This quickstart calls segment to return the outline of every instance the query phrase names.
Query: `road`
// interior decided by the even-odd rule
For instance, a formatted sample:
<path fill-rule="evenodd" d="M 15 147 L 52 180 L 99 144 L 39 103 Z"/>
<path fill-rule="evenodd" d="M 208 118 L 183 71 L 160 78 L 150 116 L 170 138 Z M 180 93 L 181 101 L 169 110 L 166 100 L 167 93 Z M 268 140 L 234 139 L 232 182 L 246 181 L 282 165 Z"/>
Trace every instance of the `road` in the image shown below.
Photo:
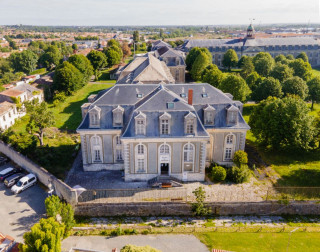
<path fill-rule="evenodd" d="M 189 251 L 196 252 L 207 252 L 209 251 L 206 246 L 199 241 L 195 236 L 191 235 L 185 235 L 181 234 L 173 235 L 166 234 L 164 235 L 141 235 L 123 236 L 115 237 L 93 236 L 73 236 L 69 237 L 62 242 L 62 251 L 65 252 L 69 251 L 71 248 L 88 249 L 104 252 L 111 252 L 113 248 L 117 248 L 119 252 L 121 248 L 126 245 L 129 244 L 140 246 L 148 245 L 157 249 L 164 252 L 185 252 Z"/>
<path fill-rule="evenodd" d="M 12 194 L 10 190 L 0 181 L 0 232 L 5 235 L 9 235 L 16 239 L 16 241 L 21 242 L 23 241 L 23 235 L 26 231 L 30 231 L 30 229 L 34 224 L 38 222 L 40 218 L 44 216 L 45 210 L 44 201 L 47 195 L 47 193 L 37 184 L 17 195 Z M 0 171 L 9 166 L 11 164 L 4 166 L 0 167 Z"/>

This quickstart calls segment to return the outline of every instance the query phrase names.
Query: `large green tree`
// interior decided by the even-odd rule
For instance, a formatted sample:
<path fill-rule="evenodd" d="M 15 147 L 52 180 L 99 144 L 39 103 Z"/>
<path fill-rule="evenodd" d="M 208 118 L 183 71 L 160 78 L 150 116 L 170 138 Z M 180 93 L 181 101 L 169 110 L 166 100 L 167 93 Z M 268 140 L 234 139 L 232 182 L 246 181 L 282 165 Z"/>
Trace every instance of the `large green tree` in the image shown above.
<path fill-rule="evenodd" d="M 244 79 L 240 76 L 232 74 L 230 74 L 225 78 L 223 79 L 219 88 L 224 92 L 227 93 L 231 93 L 236 101 L 237 100 L 238 100 L 242 102 L 245 102 L 248 96 L 250 95 L 251 91 Z"/>
<path fill-rule="evenodd" d="M 108 64 L 108 60 L 105 54 L 99 51 L 93 50 L 87 55 L 87 57 L 91 63 L 94 69 L 95 78 L 97 79 L 99 74 L 99 70 L 107 66 Z"/>
<path fill-rule="evenodd" d="M 282 92 L 282 88 L 280 83 L 279 80 L 275 79 L 271 77 L 266 77 L 268 78 L 263 79 L 259 86 L 258 86 L 252 94 L 252 98 L 253 100 L 258 102 L 262 100 L 266 99 L 270 96 L 277 97 L 281 98 L 283 94 Z"/>
<path fill-rule="evenodd" d="M 37 66 L 38 60 L 38 56 L 33 52 L 29 50 L 24 50 L 23 52 L 19 53 L 14 53 L 10 55 L 9 60 L 10 61 L 15 72 L 23 72 L 27 74 L 29 74 L 35 70 Z"/>
<path fill-rule="evenodd" d="M 242 71 L 241 72 L 241 76 L 245 79 L 251 74 L 255 71 L 255 70 L 254 66 L 252 62 L 252 58 L 251 57 L 247 57 L 245 58 L 244 58 L 242 63 L 241 66 Z"/>
<path fill-rule="evenodd" d="M 293 76 L 293 69 L 286 65 L 281 63 L 276 63 L 276 64 L 270 73 L 270 76 L 274 78 L 280 80 L 278 81 L 282 82 L 287 79 Z"/>
<path fill-rule="evenodd" d="M 308 87 L 305 81 L 299 77 L 295 76 L 284 81 L 282 85 L 282 90 L 284 94 L 285 95 L 290 94 L 297 95 L 302 99 L 304 100 L 308 95 Z"/>
<path fill-rule="evenodd" d="M 53 85 L 54 89 L 59 91 L 63 91 L 67 94 L 65 95 L 70 95 L 75 91 L 81 88 L 84 84 L 85 79 L 81 73 L 75 66 L 70 63 L 66 61 L 57 67 L 53 79 Z"/>
<path fill-rule="evenodd" d="M 24 252 L 61 252 L 61 241 L 63 236 L 64 230 L 64 225 L 60 224 L 52 218 L 46 219 L 40 219 L 40 222 L 36 224 L 32 227 L 30 232 L 28 232 L 23 235 L 24 243 L 19 245 L 19 251 Z"/>
<path fill-rule="evenodd" d="M 43 138 L 44 132 L 45 129 L 54 125 L 55 121 L 55 119 L 52 111 L 49 110 L 46 102 L 38 103 L 36 103 L 30 102 L 26 104 L 27 111 L 29 115 L 29 121 L 27 126 L 27 130 L 31 133 L 35 135 L 36 135 L 39 140 L 41 146 L 45 145 L 44 144 Z"/>
<path fill-rule="evenodd" d="M 48 68 L 46 69 L 51 69 L 55 67 L 59 64 L 62 59 L 62 55 L 58 47 L 53 45 L 51 45 L 46 49 L 45 53 L 40 56 L 39 62 L 42 66 Z"/>
<path fill-rule="evenodd" d="M 265 52 L 261 52 L 259 53 L 253 57 L 253 64 L 257 73 L 262 76 L 267 77 L 272 69 L 274 65 L 274 60 L 270 54 Z"/>
<path fill-rule="evenodd" d="M 278 55 L 274 58 L 274 59 L 276 63 L 279 63 L 287 65 L 290 63 L 290 60 L 287 59 L 286 56 L 285 56 L 282 54 Z"/>
<path fill-rule="evenodd" d="M 300 59 L 299 58 L 303 60 L 305 62 L 309 62 L 309 60 L 307 54 L 305 52 L 301 52 L 296 58 L 296 59 Z"/>
<path fill-rule="evenodd" d="M 120 63 L 123 55 L 121 48 L 120 48 L 116 46 L 111 46 L 104 50 L 104 52 L 107 58 L 108 66 L 111 67 Z"/>
<path fill-rule="evenodd" d="M 297 76 L 301 78 L 306 81 L 307 81 L 311 78 L 312 74 L 312 70 L 311 66 L 308 62 L 304 62 L 303 59 L 299 58 L 291 62 L 289 65 L 294 71 L 294 76 Z"/>
<path fill-rule="evenodd" d="M 135 42 L 139 42 L 140 40 L 139 30 L 138 32 L 137 30 L 133 32 L 133 41 Z"/>
<path fill-rule="evenodd" d="M 247 84 L 253 93 L 255 90 L 260 84 L 263 78 L 256 72 L 253 72 L 245 79 Z"/>
<path fill-rule="evenodd" d="M 236 67 L 239 60 L 237 54 L 234 49 L 230 49 L 223 55 L 222 64 L 225 67 L 230 71 L 232 67 Z"/>
<path fill-rule="evenodd" d="M 202 74 L 203 72 L 210 63 L 210 59 L 208 57 L 206 53 L 202 52 L 200 52 L 200 53 L 197 57 L 192 66 L 192 68 L 190 72 L 191 76 L 195 81 L 199 81 L 201 80 Z"/>
<path fill-rule="evenodd" d="M 206 48 L 195 47 L 190 50 L 191 51 L 187 54 L 186 61 L 186 69 L 190 71 L 191 70 L 194 63 L 196 59 L 201 52 L 203 52 L 207 55 L 210 62 L 211 64 L 212 60 L 212 56 L 208 49 Z"/>
<path fill-rule="evenodd" d="M 212 64 L 211 64 L 203 71 L 202 76 L 202 82 L 207 83 L 215 87 L 219 87 L 219 86 L 221 83 L 223 78 L 223 74 L 216 65 Z"/>
<path fill-rule="evenodd" d="M 75 55 L 71 55 L 73 56 L 69 57 L 68 61 L 76 67 L 83 75 L 85 79 L 85 83 L 87 83 L 90 79 L 93 74 L 93 68 L 90 61 L 89 62 L 88 58 L 83 55 L 79 54 Z"/>
<path fill-rule="evenodd" d="M 252 132 L 259 142 L 266 146 L 270 146 L 273 149 L 292 149 L 297 150 L 302 149 L 306 150 L 312 148 L 317 131 L 314 125 L 314 117 L 309 114 L 310 110 L 305 102 L 296 96 L 288 96 L 282 99 L 271 97 L 261 102 L 255 108 L 249 119 L 249 123 Z"/>
<path fill-rule="evenodd" d="M 307 84 L 309 88 L 309 96 L 312 102 L 311 109 L 313 109 L 314 103 L 320 103 L 320 77 L 316 77 L 307 82 Z"/>

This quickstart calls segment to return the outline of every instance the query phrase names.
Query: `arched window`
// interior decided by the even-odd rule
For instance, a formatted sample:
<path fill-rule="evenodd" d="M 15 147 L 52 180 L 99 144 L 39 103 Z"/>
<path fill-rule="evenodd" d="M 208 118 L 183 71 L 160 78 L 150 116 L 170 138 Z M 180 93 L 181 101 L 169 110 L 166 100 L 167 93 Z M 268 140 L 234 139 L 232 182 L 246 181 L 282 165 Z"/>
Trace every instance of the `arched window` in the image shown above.
<path fill-rule="evenodd" d="M 193 144 L 189 143 L 187 144 L 185 144 L 183 148 L 183 155 L 184 171 L 193 171 L 194 162 L 194 158 L 195 148 Z"/>
<path fill-rule="evenodd" d="M 142 144 L 137 144 L 135 148 L 136 159 L 135 157 L 136 171 L 138 173 L 144 173 L 146 172 L 147 164 L 147 150 L 146 146 Z"/>
<path fill-rule="evenodd" d="M 114 153 L 115 161 L 119 162 L 123 161 L 123 149 L 122 142 L 120 138 L 120 135 L 114 137 Z"/>
<path fill-rule="evenodd" d="M 170 154 L 170 149 L 169 145 L 165 144 L 162 144 L 160 147 L 160 154 Z"/>
<path fill-rule="evenodd" d="M 224 160 L 227 161 L 231 161 L 233 157 L 234 151 L 235 142 L 236 140 L 235 135 L 231 134 L 228 134 L 225 138 L 224 155 Z"/>
<path fill-rule="evenodd" d="M 102 161 L 102 145 L 101 138 L 98 136 L 94 136 L 92 137 L 91 138 L 91 146 L 92 158 L 92 162 L 97 163 L 103 162 Z"/>

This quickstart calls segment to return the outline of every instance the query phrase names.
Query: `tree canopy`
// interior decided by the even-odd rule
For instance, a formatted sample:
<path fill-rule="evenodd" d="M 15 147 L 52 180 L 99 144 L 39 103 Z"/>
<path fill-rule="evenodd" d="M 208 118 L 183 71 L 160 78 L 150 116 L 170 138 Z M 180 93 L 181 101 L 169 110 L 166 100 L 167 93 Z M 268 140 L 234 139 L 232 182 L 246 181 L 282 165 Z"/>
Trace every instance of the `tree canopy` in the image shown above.
<path fill-rule="evenodd" d="M 305 52 L 301 52 L 296 58 L 297 59 L 301 59 L 305 62 L 309 62 L 309 60 L 307 54 Z"/>
<path fill-rule="evenodd" d="M 289 66 L 293 69 L 294 73 L 294 76 L 297 76 L 301 78 L 306 81 L 308 81 L 311 77 L 311 70 L 312 70 L 311 66 L 308 62 L 304 62 L 303 59 L 299 58 L 289 63 Z"/>
<path fill-rule="evenodd" d="M 38 60 L 38 56 L 33 52 L 29 50 L 25 50 L 20 53 L 14 53 L 10 55 L 9 60 L 15 72 L 23 72 L 27 74 L 29 74 L 35 70 L 37 66 Z"/>
<path fill-rule="evenodd" d="M 58 47 L 54 45 L 50 45 L 46 50 L 44 54 L 42 54 L 39 60 L 40 64 L 48 69 L 51 69 L 55 67 L 59 64 L 62 59 L 62 55 Z"/>
<path fill-rule="evenodd" d="M 232 67 L 236 67 L 239 60 L 237 55 L 235 51 L 236 50 L 230 49 L 223 55 L 222 64 L 223 66 L 228 68 L 229 72 L 230 71 Z"/>
<path fill-rule="evenodd" d="M 193 64 L 190 73 L 192 78 L 196 81 L 200 81 L 202 77 L 202 74 L 203 72 L 210 63 L 210 60 L 206 53 L 202 52 L 200 52 Z"/>
<path fill-rule="evenodd" d="M 242 102 L 245 102 L 248 96 L 250 95 L 251 91 L 244 79 L 238 75 L 230 74 L 230 75 L 223 79 L 219 88 L 224 92 L 227 93 L 231 93 L 236 101 L 237 100 L 238 100 Z"/>
<path fill-rule="evenodd" d="M 224 75 L 223 74 L 216 65 L 212 64 L 211 64 L 203 71 L 202 76 L 202 82 L 208 83 L 213 86 L 218 88 L 221 83 L 222 80 Z"/>
<path fill-rule="evenodd" d="M 108 66 L 111 67 L 115 65 L 120 63 L 123 55 L 121 48 L 120 48 L 116 46 L 111 46 L 104 50 L 104 52 L 107 58 Z"/>
<path fill-rule="evenodd" d="M 88 82 L 93 74 L 93 68 L 90 61 L 89 62 L 88 58 L 83 55 L 79 54 L 75 54 L 77 55 L 71 55 L 73 56 L 69 57 L 68 61 L 78 69 L 83 75 L 86 83 Z"/>
<path fill-rule="evenodd" d="M 257 73 L 262 76 L 267 77 L 272 69 L 274 64 L 274 60 L 270 54 L 265 52 L 261 52 L 259 53 L 253 57 L 253 64 Z"/>
<path fill-rule="evenodd" d="M 190 71 L 191 70 L 194 63 L 196 59 L 201 52 L 204 52 L 208 57 L 210 64 L 212 61 L 212 56 L 208 49 L 206 48 L 193 47 L 187 55 L 186 60 L 186 69 Z"/>
<path fill-rule="evenodd" d="M 293 76 L 293 69 L 289 67 L 290 66 L 278 62 L 273 68 L 271 72 L 270 71 L 270 76 L 282 82 L 287 79 Z"/>
<path fill-rule="evenodd" d="M 317 133 L 317 131 L 314 125 L 314 117 L 308 114 L 310 110 L 305 102 L 297 96 L 288 96 L 282 99 L 271 97 L 259 103 L 255 108 L 249 119 L 249 123 L 252 132 L 259 142 L 265 146 L 269 146 L 273 149 L 291 149 L 295 150 L 300 149 L 307 150 L 314 147 L 314 139 Z"/>
<path fill-rule="evenodd" d="M 281 98 L 283 94 L 282 92 L 282 88 L 280 83 L 279 80 L 275 79 L 271 77 L 266 77 L 268 78 L 263 79 L 261 83 L 260 83 L 252 94 L 252 98 L 253 100 L 258 102 L 262 100 L 266 99 L 270 96 Z"/>
<path fill-rule="evenodd" d="M 308 87 L 305 81 L 302 79 L 296 76 L 295 76 L 293 77 L 292 77 L 283 82 L 282 87 L 282 88 L 284 95 L 290 94 L 297 95 L 302 99 L 304 100 L 308 95 Z"/>
<path fill-rule="evenodd" d="M 309 96 L 312 102 L 311 110 L 313 108 L 314 103 L 319 103 L 320 101 L 320 77 L 318 76 L 308 81 L 308 83 L 307 84 L 309 88 Z"/>
<path fill-rule="evenodd" d="M 247 57 L 245 58 L 244 58 L 242 63 L 241 66 L 242 71 L 241 72 L 241 76 L 245 79 L 251 74 L 255 71 L 255 70 L 254 66 L 252 62 L 252 58 L 251 57 Z"/>

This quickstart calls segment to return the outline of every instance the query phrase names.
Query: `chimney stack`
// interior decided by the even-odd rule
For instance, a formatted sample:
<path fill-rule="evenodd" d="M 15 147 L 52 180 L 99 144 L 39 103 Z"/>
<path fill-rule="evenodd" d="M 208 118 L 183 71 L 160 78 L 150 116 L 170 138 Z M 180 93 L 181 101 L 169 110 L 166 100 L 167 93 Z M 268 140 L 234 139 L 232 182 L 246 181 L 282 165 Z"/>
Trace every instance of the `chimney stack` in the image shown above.
<path fill-rule="evenodd" d="M 188 91 L 188 103 L 189 105 L 193 105 L 193 91 L 194 90 L 190 89 Z"/>

